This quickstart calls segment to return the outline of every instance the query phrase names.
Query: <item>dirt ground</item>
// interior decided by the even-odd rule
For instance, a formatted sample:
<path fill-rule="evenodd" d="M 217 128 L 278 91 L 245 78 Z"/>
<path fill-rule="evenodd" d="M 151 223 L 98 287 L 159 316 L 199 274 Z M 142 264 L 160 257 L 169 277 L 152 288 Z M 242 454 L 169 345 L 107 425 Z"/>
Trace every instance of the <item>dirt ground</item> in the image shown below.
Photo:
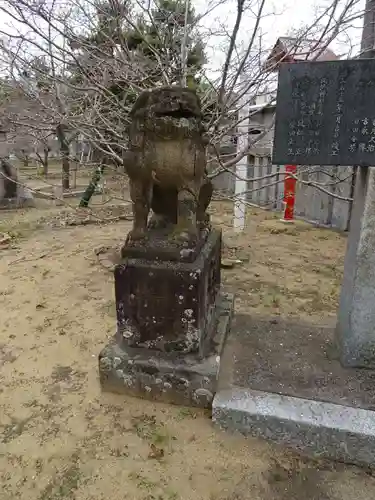
<path fill-rule="evenodd" d="M 307 460 L 264 441 L 225 434 L 212 427 L 209 416 L 199 411 L 169 406 L 108 394 L 101 394 L 97 374 L 97 355 L 115 329 L 115 313 L 113 279 L 107 268 L 99 263 L 93 250 L 121 243 L 131 223 L 112 216 L 111 224 L 72 225 L 75 216 L 41 202 L 40 208 L 16 213 L 0 212 L 0 232 L 11 235 L 11 240 L 0 248 L 0 467 L 2 499 L 55 500 L 145 499 L 168 500 L 300 500 L 367 500 L 375 498 L 375 481 L 370 472 L 340 465 Z M 332 321 L 335 314 L 346 238 L 338 233 L 314 228 L 302 222 L 292 226 L 283 226 L 274 214 L 250 209 L 244 234 L 235 236 L 231 230 L 231 205 L 215 202 L 212 207 L 213 221 L 224 229 L 225 257 L 241 260 L 233 269 L 223 270 L 223 283 L 237 294 L 237 310 L 301 317 L 321 322 Z M 95 213 L 99 219 L 117 212 L 108 208 L 106 212 L 97 205 Z M 87 222 L 85 213 L 79 219 Z"/>

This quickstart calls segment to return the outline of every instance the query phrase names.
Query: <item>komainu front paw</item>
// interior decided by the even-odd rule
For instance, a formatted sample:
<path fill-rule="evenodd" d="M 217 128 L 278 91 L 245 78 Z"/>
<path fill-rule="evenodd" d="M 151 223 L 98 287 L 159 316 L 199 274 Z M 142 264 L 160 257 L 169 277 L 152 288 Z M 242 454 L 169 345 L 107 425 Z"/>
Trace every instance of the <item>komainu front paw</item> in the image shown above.
<path fill-rule="evenodd" d="M 181 231 L 177 236 L 178 239 L 183 242 L 190 243 L 196 243 L 198 240 L 198 235 L 197 231 L 192 231 L 184 230 L 186 231 Z"/>
<path fill-rule="evenodd" d="M 169 219 L 165 216 L 153 213 L 148 224 L 148 228 L 153 229 L 165 229 L 170 223 Z"/>
<path fill-rule="evenodd" d="M 127 242 L 134 242 L 144 240 L 146 237 L 146 230 L 142 228 L 133 228 L 128 234 L 127 238 Z"/>
<path fill-rule="evenodd" d="M 187 227 L 176 225 L 171 236 L 172 236 L 173 241 L 184 245 L 193 245 L 193 246 L 197 243 L 199 234 L 197 227 L 193 227 L 189 226 Z"/>

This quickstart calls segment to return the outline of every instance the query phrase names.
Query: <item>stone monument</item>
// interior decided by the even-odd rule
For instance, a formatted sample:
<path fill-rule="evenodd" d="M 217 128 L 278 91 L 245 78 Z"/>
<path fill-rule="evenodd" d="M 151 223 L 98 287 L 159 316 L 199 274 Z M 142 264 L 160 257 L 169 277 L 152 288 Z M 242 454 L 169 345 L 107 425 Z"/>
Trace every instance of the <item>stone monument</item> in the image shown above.
<path fill-rule="evenodd" d="M 375 314 L 375 235 L 374 231 L 375 191 L 375 106 L 372 99 L 375 76 L 375 59 L 356 59 L 282 66 L 280 70 L 275 129 L 275 141 L 273 153 L 273 164 L 279 164 L 359 166 L 355 181 L 354 197 L 341 294 L 336 332 L 336 343 L 341 362 L 346 367 L 375 368 L 375 336 L 374 332 Z"/>
<path fill-rule="evenodd" d="M 34 201 L 31 192 L 19 182 L 17 172 L 15 168 L 6 157 L 0 158 L 0 208 L 5 209 L 23 207 L 30 207 L 34 206 Z"/>
<path fill-rule="evenodd" d="M 117 332 L 112 340 L 99 355 L 100 380 L 103 389 L 178 404 L 209 408 L 215 393 L 221 354 L 233 312 L 233 297 L 220 291 L 221 231 L 212 228 L 206 210 L 211 200 L 212 186 L 206 174 L 206 148 L 208 141 L 202 122 L 201 106 L 197 94 L 190 89 L 177 87 L 164 87 L 141 93 L 133 107 L 129 132 L 129 150 L 124 159 L 124 166 L 128 175 L 134 216 L 133 226 L 121 251 L 121 261 L 114 270 L 117 319 Z"/>
<path fill-rule="evenodd" d="M 237 315 L 233 326 L 231 352 L 233 359 L 233 368 L 226 378 L 223 372 L 221 378 L 230 382 L 216 394 L 212 407 L 213 420 L 222 427 L 257 437 L 261 436 L 312 455 L 319 459 L 330 458 L 351 464 L 375 466 L 375 175 L 375 103 L 373 99 L 375 80 L 375 59 L 352 59 L 324 62 L 283 63 L 280 67 L 278 87 L 273 155 L 273 164 L 340 166 L 358 165 L 342 288 L 336 329 L 276 318 L 261 319 L 247 315 Z M 373 35 L 374 8 L 364 22 Z M 371 52 L 374 45 L 371 38 Z"/>

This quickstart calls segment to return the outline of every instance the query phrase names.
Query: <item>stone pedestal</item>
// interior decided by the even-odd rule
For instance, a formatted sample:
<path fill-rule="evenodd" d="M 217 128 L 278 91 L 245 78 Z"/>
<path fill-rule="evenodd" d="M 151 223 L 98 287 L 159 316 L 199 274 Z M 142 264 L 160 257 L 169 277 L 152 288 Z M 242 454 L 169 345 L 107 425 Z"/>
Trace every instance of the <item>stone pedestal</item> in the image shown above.
<path fill-rule="evenodd" d="M 100 378 L 103 389 L 177 404 L 210 407 L 215 392 L 221 353 L 230 324 L 233 308 L 233 297 L 223 294 L 220 290 L 221 235 L 219 231 L 211 230 L 196 251 L 175 253 L 167 244 L 155 254 L 155 247 L 150 259 L 145 248 L 124 247 L 122 256 L 131 255 L 115 268 L 115 287 L 117 318 L 117 332 L 113 339 L 99 355 L 99 366 Z"/>
<path fill-rule="evenodd" d="M 353 208 L 344 267 L 344 275 L 341 294 L 336 332 L 336 341 L 340 356 L 341 364 L 348 367 L 358 367 L 375 368 L 375 168 L 359 167 L 357 174 Z"/>
<path fill-rule="evenodd" d="M 332 355 L 333 328 L 277 317 L 263 317 L 256 315 L 236 314 L 222 360 L 219 387 L 212 404 L 212 417 L 214 422 L 224 428 L 250 436 L 268 439 L 318 459 L 331 459 L 362 466 L 375 467 L 375 371 L 369 370 L 344 368 Z"/>

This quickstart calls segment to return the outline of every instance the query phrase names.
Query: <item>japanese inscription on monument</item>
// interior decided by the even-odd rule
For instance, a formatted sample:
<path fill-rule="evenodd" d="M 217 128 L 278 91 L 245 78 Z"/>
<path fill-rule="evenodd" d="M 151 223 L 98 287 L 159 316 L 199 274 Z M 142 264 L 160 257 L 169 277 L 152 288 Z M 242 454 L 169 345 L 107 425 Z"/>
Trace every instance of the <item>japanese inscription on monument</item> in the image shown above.
<path fill-rule="evenodd" d="M 353 165 L 371 166 L 375 165 L 375 60 L 355 60 L 285 64 L 281 66 L 279 74 L 273 156 L 273 164 L 320 165 Z"/>

